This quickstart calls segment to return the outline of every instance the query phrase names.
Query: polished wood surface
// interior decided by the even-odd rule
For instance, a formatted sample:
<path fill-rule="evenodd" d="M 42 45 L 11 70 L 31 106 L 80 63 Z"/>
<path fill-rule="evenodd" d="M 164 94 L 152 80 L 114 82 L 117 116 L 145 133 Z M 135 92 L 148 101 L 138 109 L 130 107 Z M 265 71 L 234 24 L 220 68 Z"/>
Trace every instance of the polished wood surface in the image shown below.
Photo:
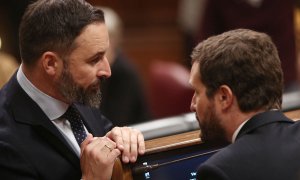
<path fill-rule="evenodd" d="M 145 155 L 157 153 L 174 149 L 182 148 L 184 147 L 191 146 L 202 143 L 200 138 L 199 136 L 200 130 L 196 130 L 194 131 L 188 132 L 175 135 L 168 136 L 155 139 L 149 140 L 145 142 L 146 146 L 146 151 Z M 129 165 L 125 165 L 121 163 L 121 162 L 118 158 L 117 160 L 114 167 L 113 174 L 113 178 L 111 179 L 122 180 L 133 180 L 131 170 Z M 295 121 L 296 121 L 300 120 L 300 110 L 292 110 L 294 111 L 285 112 L 285 115 L 291 119 Z"/>
<path fill-rule="evenodd" d="M 131 170 L 129 166 L 127 165 L 123 165 L 120 159 L 118 157 L 115 162 L 112 176 L 112 180 L 131 180 L 133 179 L 132 176 Z"/>
<path fill-rule="evenodd" d="M 158 138 L 156 139 L 145 141 L 146 149 L 145 155 L 150 154 L 157 153 L 174 149 L 190 146 L 201 143 L 201 140 L 199 136 L 200 131 L 199 130 L 195 130 L 195 131 L 188 132 L 170 136 Z M 131 170 L 129 165 L 123 164 L 122 163 L 119 158 L 117 159 L 114 166 L 113 175 L 112 180 L 133 180 Z"/>
<path fill-rule="evenodd" d="M 170 150 L 175 148 L 179 148 L 201 143 L 201 140 L 199 136 L 200 132 L 199 130 L 195 130 L 195 131 L 188 132 L 180 134 L 164 137 L 159 138 L 151 140 L 146 141 L 146 154 L 150 154 L 159 152 L 164 151 Z"/>
<path fill-rule="evenodd" d="M 300 120 L 300 108 L 299 110 L 295 110 L 283 113 L 286 115 L 286 116 L 295 121 L 296 121 Z"/>

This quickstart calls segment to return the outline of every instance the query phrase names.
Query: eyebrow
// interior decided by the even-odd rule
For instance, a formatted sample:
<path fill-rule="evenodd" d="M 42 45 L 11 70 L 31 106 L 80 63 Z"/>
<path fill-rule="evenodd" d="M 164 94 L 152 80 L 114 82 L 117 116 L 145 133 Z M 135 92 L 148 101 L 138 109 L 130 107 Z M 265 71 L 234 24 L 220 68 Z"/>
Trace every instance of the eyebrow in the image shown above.
<path fill-rule="evenodd" d="M 90 57 L 86 58 L 86 60 L 91 60 L 95 58 L 100 56 L 104 56 L 105 52 L 97 52 L 97 53 L 93 55 Z"/>

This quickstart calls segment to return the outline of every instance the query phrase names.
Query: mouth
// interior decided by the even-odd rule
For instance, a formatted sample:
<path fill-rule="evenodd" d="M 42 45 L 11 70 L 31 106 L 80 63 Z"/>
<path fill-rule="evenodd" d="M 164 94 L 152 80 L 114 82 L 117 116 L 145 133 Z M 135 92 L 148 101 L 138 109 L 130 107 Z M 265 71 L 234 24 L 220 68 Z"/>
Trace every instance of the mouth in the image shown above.
<path fill-rule="evenodd" d="M 100 81 L 98 81 L 94 82 L 94 83 L 90 85 L 88 89 L 91 91 L 95 92 L 99 90 L 100 88 Z"/>

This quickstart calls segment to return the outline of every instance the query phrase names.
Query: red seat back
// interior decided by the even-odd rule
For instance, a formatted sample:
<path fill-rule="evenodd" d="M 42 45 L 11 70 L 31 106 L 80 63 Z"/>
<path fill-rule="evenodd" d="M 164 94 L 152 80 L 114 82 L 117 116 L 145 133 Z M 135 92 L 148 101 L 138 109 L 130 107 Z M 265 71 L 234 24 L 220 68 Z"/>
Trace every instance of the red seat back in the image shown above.
<path fill-rule="evenodd" d="M 154 117 L 155 118 L 159 118 L 178 115 L 180 114 L 189 112 L 191 99 L 193 95 L 193 91 L 190 86 L 188 82 L 189 78 L 189 70 L 182 65 L 174 62 L 159 61 L 155 61 L 150 65 L 149 78 L 149 98 L 150 108 Z"/>

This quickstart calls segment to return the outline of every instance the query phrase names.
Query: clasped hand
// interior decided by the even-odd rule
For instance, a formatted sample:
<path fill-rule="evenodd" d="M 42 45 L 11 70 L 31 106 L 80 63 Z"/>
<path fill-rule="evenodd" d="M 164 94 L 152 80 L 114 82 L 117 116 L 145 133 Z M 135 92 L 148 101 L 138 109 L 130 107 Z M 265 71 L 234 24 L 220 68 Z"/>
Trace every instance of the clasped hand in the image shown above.
<path fill-rule="evenodd" d="M 136 161 L 138 154 L 142 155 L 145 151 L 145 147 L 144 138 L 140 131 L 129 127 L 115 127 L 110 131 L 103 137 L 93 137 L 90 133 L 81 145 L 81 154 L 80 161 L 82 173 L 82 177 L 84 180 L 101 179 L 110 179 L 112 174 L 113 166 L 116 158 L 121 155 L 123 163 L 134 162 Z"/>

